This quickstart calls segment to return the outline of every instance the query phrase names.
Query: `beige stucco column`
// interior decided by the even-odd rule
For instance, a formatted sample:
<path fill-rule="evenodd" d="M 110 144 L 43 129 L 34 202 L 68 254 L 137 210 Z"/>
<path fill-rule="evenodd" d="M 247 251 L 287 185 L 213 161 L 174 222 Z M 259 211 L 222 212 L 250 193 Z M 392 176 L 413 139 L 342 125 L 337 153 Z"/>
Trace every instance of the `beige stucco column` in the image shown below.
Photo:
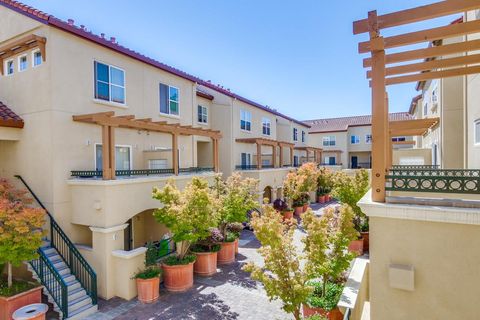
<path fill-rule="evenodd" d="M 279 167 L 283 167 L 283 148 L 281 144 L 279 147 Z"/>
<path fill-rule="evenodd" d="M 293 166 L 294 164 L 294 148 L 292 147 L 290 147 L 290 166 Z"/>
<path fill-rule="evenodd" d="M 257 169 L 261 169 L 262 167 L 261 157 L 262 155 L 261 156 L 262 151 L 261 149 L 262 145 L 261 144 L 257 142 Z"/>
<path fill-rule="evenodd" d="M 129 224 L 122 224 L 106 228 L 94 227 L 90 227 L 92 234 L 92 247 L 91 256 L 89 262 L 93 267 L 97 275 L 97 279 L 98 295 L 105 299 L 109 299 L 115 296 L 115 271 L 112 251 L 124 249 L 124 230 Z"/>
<path fill-rule="evenodd" d="M 172 134 L 172 158 L 174 175 L 178 175 L 179 173 L 178 154 L 178 135 L 176 134 Z"/>
<path fill-rule="evenodd" d="M 276 151 L 277 149 L 275 145 L 273 145 L 272 148 L 272 164 L 274 168 L 275 168 L 279 167 L 277 166 L 276 155 Z"/>

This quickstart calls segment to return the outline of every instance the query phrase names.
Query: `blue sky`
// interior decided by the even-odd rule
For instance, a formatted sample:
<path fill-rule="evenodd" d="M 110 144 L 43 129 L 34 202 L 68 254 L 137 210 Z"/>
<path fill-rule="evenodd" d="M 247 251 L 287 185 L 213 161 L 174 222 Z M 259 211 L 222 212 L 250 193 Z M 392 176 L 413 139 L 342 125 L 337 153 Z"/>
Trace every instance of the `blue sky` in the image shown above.
<path fill-rule="evenodd" d="M 202 78 L 222 85 L 239 94 L 301 120 L 317 118 L 371 114 L 370 92 L 362 64 L 362 56 L 357 53 L 357 43 L 367 38 L 352 35 L 352 22 L 366 17 L 368 11 L 376 9 L 380 14 L 431 3 L 433 0 L 404 0 L 400 1 L 370 0 L 354 0 L 332 1 L 310 0 L 283 1 L 273 0 L 182 0 L 166 1 L 142 0 L 138 1 L 124 0 L 71 1 L 59 0 L 23 0 L 28 4 L 65 20 L 72 17 L 77 25 L 83 24 L 95 33 L 105 33 L 107 37 L 114 36 L 123 45 Z M 413 84 L 389 87 L 390 111 L 407 111 L 413 96 L 417 94 Z M 396 31 L 415 31 L 452 21 L 456 17 L 448 17 L 426 24 L 415 24 L 416 30 L 405 28 Z M 391 34 L 391 30 L 386 30 L 385 35 Z"/>

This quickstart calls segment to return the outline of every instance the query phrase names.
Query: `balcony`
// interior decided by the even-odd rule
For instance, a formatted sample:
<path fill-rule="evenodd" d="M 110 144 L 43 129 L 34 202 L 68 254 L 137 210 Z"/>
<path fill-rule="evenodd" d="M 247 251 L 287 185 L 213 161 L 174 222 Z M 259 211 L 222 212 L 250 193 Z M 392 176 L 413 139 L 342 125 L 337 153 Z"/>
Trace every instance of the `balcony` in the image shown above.
<path fill-rule="evenodd" d="M 141 169 L 139 170 L 115 170 L 115 176 L 123 179 L 143 177 L 156 176 L 174 176 L 174 169 Z M 80 171 L 71 171 L 71 177 L 86 179 L 84 178 L 102 179 L 103 175 L 103 171 L 99 170 L 82 170 Z M 192 167 L 188 168 L 179 168 L 179 174 L 195 174 L 207 172 L 214 172 L 214 168 L 206 167 Z"/>
<path fill-rule="evenodd" d="M 351 163 L 350 166 L 351 169 L 371 169 L 371 163 L 369 162 L 360 162 L 355 164 Z"/>
<path fill-rule="evenodd" d="M 237 170 L 245 171 L 246 170 L 255 170 L 268 169 L 272 169 L 275 167 L 272 165 L 262 165 L 260 169 L 258 165 L 238 165 L 234 168 Z"/>

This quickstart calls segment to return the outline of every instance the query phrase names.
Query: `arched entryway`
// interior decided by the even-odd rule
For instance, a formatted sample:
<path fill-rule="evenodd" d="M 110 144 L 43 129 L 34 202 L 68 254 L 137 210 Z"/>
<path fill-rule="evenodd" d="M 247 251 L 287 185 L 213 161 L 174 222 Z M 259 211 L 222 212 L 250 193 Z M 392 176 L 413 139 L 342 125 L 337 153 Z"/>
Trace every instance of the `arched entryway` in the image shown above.
<path fill-rule="evenodd" d="M 157 242 L 163 239 L 165 235 L 169 232 L 165 225 L 158 223 L 153 216 L 154 209 L 149 209 L 139 213 L 127 221 L 128 227 L 124 231 L 124 250 L 128 251 L 145 246 L 149 242 Z"/>
<path fill-rule="evenodd" d="M 264 201 L 266 201 L 268 203 L 272 203 L 272 187 L 268 186 L 267 185 L 264 189 L 263 196 Z"/>

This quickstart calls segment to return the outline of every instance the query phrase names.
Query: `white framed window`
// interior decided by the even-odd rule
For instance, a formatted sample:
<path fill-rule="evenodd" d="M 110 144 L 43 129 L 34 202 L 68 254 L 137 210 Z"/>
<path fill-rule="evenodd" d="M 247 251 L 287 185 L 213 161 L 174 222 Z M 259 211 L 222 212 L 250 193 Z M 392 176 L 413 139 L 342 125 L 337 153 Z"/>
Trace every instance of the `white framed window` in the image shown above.
<path fill-rule="evenodd" d="M 474 123 L 474 144 L 476 145 L 480 145 L 480 119 L 477 119 Z"/>
<path fill-rule="evenodd" d="M 299 166 L 299 157 L 296 155 L 294 155 L 293 159 L 294 161 L 293 166 L 295 167 Z"/>
<path fill-rule="evenodd" d="M 148 162 L 148 169 L 168 169 L 168 160 L 166 159 L 149 159 Z"/>
<path fill-rule="evenodd" d="M 11 60 L 7 60 L 5 63 L 5 74 L 8 75 L 12 75 L 14 72 L 14 61 L 12 58 Z"/>
<path fill-rule="evenodd" d="M 132 157 L 131 146 L 127 145 L 115 145 L 115 170 L 132 170 Z M 99 171 L 103 170 L 103 149 L 101 143 L 95 143 L 95 169 Z"/>
<path fill-rule="evenodd" d="M 94 61 L 94 68 L 95 90 L 95 99 L 107 101 L 121 104 L 125 104 L 125 73 L 123 69 L 106 64 L 100 62 Z"/>
<path fill-rule="evenodd" d="M 262 134 L 265 135 L 270 136 L 271 134 L 271 120 L 268 118 L 262 118 Z"/>
<path fill-rule="evenodd" d="M 323 137 L 322 140 L 323 146 L 335 146 L 336 144 L 336 137 L 334 136 L 325 136 L 327 137 Z"/>
<path fill-rule="evenodd" d="M 197 114 L 198 120 L 197 118 L 198 123 L 205 124 L 209 123 L 208 122 L 208 111 L 207 107 L 199 105 L 198 106 L 198 116 Z"/>
<path fill-rule="evenodd" d="M 324 160 L 325 161 L 324 164 L 327 165 L 336 165 L 336 157 L 334 156 L 326 156 Z"/>
<path fill-rule="evenodd" d="M 42 64 L 42 57 L 41 52 L 38 48 L 37 50 L 32 51 L 32 67 L 36 67 Z"/>
<path fill-rule="evenodd" d="M 423 107 L 423 115 L 424 117 L 428 115 L 428 103 L 426 102 L 424 102 Z"/>
<path fill-rule="evenodd" d="M 365 139 L 365 143 L 367 144 L 371 144 L 372 142 L 372 135 L 370 134 L 366 134 Z"/>
<path fill-rule="evenodd" d="M 160 83 L 159 87 L 160 95 L 160 113 L 172 115 L 177 116 L 179 115 L 179 89 L 175 87 Z"/>
<path fill-rule="evenodd" d="M 293 128 L 293 141 L 298 141 L 298 130 L 297 128 Z"/>
<path fill-rule="evenodd" d="M 399 137 L 392 137 L 392 142 L 399 142 L 406 141 L 406 137 L 402 136 L 404 137 L 401 136 Z"/>
<path fill-rule="evenodd" d="M 305 131 L 302 130 L 301 133 L 301 140 L 304 144 L 306 141 L 306 135 Z"/>
<path fill-rule="evenodd" d="M 252 159 L 251 153 L 241 153 L 241 166 L 244 167 L 251 166 L 251 157 Z"/>
<path fill-rule="evenodd" d="M 359 144 L 360 142 L 360 137 L 356 135 L 351 135 L 350 143 L 353 144 Z"/>
<path fill-rule="evenodd" d="M 26 70 L 28 66 L 27 54 L 18 57 L 18 71 L 21 72 Z"/>
<path fill-rule="evenodd" d="M 251 114 L 249 111 L 241 110 L 240 111 L 240 126 L 241 130 L 247 131 L 251 131 Z"/>

